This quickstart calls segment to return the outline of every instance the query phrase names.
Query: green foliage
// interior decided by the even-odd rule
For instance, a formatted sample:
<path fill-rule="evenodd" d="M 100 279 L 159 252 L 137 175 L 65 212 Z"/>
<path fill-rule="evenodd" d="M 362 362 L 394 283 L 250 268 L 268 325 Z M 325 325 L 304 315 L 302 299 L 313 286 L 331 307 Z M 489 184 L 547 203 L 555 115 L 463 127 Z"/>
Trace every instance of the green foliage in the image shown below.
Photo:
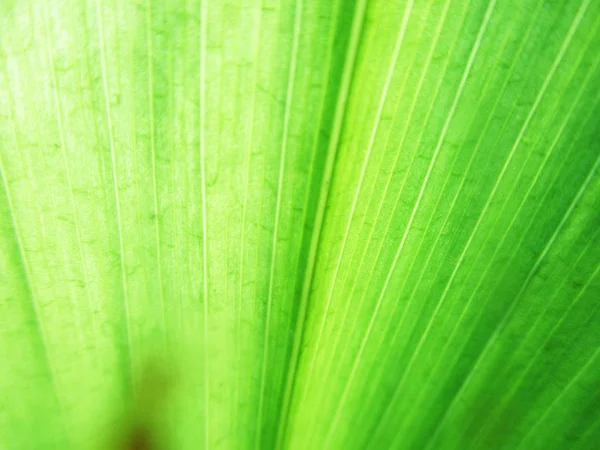
<path fill-rule="evenodd" d="M 592 449 L 600 437 L 600 4 L 596 0 L 13 0 L 0 2 L 0 446 L 4 449 L 217 449 Z"/>

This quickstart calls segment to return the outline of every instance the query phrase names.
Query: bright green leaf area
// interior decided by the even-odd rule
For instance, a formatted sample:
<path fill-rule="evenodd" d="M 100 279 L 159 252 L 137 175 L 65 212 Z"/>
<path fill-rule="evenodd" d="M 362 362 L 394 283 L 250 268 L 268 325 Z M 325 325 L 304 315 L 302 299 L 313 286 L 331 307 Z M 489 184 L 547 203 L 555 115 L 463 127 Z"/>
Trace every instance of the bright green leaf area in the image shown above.
<path fill-rule="evenodd" d="M 600 1 L 584 0 L 2 0 L 0 6 L 0 449 L 162 450 L 173 449 L 335 450 L 596 449 L 600 440 Z"/>

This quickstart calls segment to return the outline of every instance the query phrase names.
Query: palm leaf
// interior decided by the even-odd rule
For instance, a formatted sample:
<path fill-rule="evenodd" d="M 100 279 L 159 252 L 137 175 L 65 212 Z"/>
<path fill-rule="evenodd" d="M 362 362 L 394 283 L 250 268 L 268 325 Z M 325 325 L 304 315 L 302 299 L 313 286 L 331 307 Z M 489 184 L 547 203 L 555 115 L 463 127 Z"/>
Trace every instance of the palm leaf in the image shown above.
<path fill-rule="evenodd" d="M 332 0 L 11 0 L 0 4 L 0 393 L 0 448 L 137 448 L 143 440 L 157 448 L 474 449 L 593 448 L 600 435 L 600 259 L 600 135 L 600 4 L 594 1 Z"/>

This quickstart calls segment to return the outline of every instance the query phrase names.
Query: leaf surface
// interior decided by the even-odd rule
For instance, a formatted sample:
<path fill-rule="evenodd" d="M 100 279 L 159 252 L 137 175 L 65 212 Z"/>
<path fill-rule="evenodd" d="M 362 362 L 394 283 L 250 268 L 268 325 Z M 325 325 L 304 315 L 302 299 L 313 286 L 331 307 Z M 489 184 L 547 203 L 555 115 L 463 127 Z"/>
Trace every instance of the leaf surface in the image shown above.
<path fill-rule="evenodd" d="M 306 449 L 592 448 L 599 432 L 600 332 L 600 174 L 600 4 L 594 1 L 332 0 L 11 0 L 0 5 L 0 360 L 0 448 L 91 448 L 120 448 L 129 427 L 157 448 Z"/>

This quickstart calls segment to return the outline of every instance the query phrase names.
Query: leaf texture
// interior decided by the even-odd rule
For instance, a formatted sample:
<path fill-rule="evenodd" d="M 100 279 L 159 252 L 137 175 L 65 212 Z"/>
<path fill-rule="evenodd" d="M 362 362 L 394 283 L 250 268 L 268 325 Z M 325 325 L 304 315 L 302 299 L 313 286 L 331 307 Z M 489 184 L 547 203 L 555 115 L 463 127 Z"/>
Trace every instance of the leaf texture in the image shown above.
<path fill-rule="evenodd" d="M 11 0 L 0 4 L 0 447 L 4 449 L 112 449 L 130 422 L 151 430 L 153 448 L 260 449 L 593 449 L 600 432 L 600 135 L 600 4 L 592 0 L 563 1 L 463 0 Z M 158 389 L 148 372 L 156 360 L 169 381 L 165 405 L 155 406 Z"/>

